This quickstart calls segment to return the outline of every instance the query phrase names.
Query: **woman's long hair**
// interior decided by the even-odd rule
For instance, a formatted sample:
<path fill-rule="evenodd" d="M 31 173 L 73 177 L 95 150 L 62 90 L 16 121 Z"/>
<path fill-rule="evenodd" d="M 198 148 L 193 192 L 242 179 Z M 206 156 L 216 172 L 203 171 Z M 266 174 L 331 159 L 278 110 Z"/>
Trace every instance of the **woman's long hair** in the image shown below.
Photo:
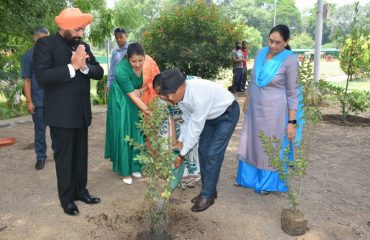
<path fill-rule="evenodd" d="M 290 38 L 290 31 L 287 25 L 280 24 L 275 26 L 270 30 L 269 36 L 270 35 L 275 32 L 277 32 L 281 35 L 284 40 L 284 41 L 288 41 Z M 286 47 L 284 48 L 291 51 L 291 48 L 288 43 Z"/>

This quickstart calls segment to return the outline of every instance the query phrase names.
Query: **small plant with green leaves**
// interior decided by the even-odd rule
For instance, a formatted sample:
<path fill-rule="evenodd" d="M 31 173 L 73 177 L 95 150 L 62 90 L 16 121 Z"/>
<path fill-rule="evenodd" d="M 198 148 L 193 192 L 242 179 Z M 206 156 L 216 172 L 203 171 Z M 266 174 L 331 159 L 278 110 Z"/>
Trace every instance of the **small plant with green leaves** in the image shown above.
<path fill-rule="evenodd" d="M 168 112 L 167 105 L 160 102 L 158 98 L 157 98 L 149 104 L 149 108 L 152 113 L 150 117 L 141 112 L 140 114 L 141 121 L 137 125 L 146 138 L 146 142 L 143 144 L 139 144 L 127 136 L 125 140 L 141 152 L 134 160 L 136 160 L 143 164 L 142 173 L 147 179 L 147 188 L 145 194 L 145 199 L 149 204 L 149 212 L 147 217 L 151 234 L 152 233 L 159 233 L 164 231 L 169 219 L 167 215 L 168 210 L 169 200 L 171 198 L 172 192 L 170 185 L 171 181 L 175 178 L 172 173 L 174 156 L 172 149 L 171 139 L 162 134 L 163 124 L 168 116 Z"/>
<path fill-rule="evenodd" d="M 94 95 L 92 99 L 94 105 L 95 104 L 107 104 L 107 97 L 105 89 L 108 76 L 106 74 L 102 79 L 97 82 L 96 87 L 96 95 Z"/>
<path fill-rule="evenodd" d="M 285 183 L 288 188 L 288 193 L 289 205 L 292 210 L 296 211 L 298 203 L 298 199 L 300 192 L 302 179 L 304 175 L 308 165 L 308 159 L 302 156 L 304 154 L 295 154 L 298 155 L 302 155 L 297 157 L 294 161 L 288 159 L 289 146 L 282 150 L 282 145 L 280 139 L 274 136 L 270 137 L 266 136 L 263 132 L 259 132 L 259 136 L 263 144 L 265 151 L 268 155 L 271 166 L 274 167 L 279 174 L 281 180 Z M 283 151 L 283 158 L 281 158 L 281 151 Z"/>
<path fill-rule="evenodd" d="M 313 123 L 315 126 L 321 119 L 321 113 L 319 107 L 320 102 L 321 104 L 323 94 L 320 92 L 319 82 L 314 81 L 313 76 L 313 70 L 311 62 L 308 60 L 303 60 L 299 68 L 299 82 L 302 86 L 303 96 L 303 103 L 304 107 L 303 107 L 305 114 L 305 118 L 306 124 Z"/>

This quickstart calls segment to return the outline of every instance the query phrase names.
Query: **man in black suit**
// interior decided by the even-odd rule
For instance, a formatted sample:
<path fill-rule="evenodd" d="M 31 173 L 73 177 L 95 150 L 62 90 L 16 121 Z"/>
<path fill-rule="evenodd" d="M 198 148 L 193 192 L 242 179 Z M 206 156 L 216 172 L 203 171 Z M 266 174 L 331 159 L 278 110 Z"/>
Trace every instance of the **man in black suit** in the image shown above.
<path fill-rule="evenodd" d="M 69 215 L 78 215 L 79 211 L 74 200 L 79 200 L 88 204 L 96 204 L 100 202 L 99 198 L 90 196 L 86 187 L 87 183 L 88 126 L 91 124 L 90 79 L 101 79 L 104 72 L 92 53 L 88 44 L 81 41 L 86 26 L 91 23 L 93 16 L 82 12 L 77 8 L 66 8 L 54 19 L 59 29 L 55 35 L 40 39 L 36 43 L 33 56 L 36 78 L 44 87 L 44 118 L 45 124 L 50 126 L 51 131 L 55 138 L 55 154 L 58 191 L 60 201 L 65 213 Z"/>

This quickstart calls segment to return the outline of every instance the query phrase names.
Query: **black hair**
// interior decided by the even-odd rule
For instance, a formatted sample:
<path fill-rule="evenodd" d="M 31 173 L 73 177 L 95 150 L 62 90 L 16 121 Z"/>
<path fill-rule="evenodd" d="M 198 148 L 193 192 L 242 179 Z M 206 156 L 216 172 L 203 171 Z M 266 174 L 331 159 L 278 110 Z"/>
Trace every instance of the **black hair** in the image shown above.
<path fill-rule="evenodd" d="M 269 34 L 270 35 L 275 32 L 278 32 L 280 34 L 284 41 L 288 41 L 290 38 L 290 31 L 288 27 L 288 26 L 281 24 L 274 26 L 271 30 Z M 286 45 L 285 49 L 291 50 L 291 49 L 288 43 L 287 46 Z"/>
<path fill-rule="evenodd" d="M 242 44 L 248 44 L 248 42 L 244 40 L 243 39 Z"/>
<path fill-rule="evenodd" d="M 114 30 L 114 34 L 126 34 L 126 32 L 124 28 L 119 27 Z"/>
<path fill-rule="evenodd" d="M 161 85 L 161 73 L 157 74 L 154 78 L 152 83 L 153 87 L 153 89 L 154 89 L 159 86 Z"/>
<path fill-rule="evenodd" d="M 236 42 L 235 44 L 235 48 L 238 44 L 242 44 L 240 42 Z"/>
<path fill-rule="evenodd" d="M 49 32 L 47 28 L 42 26 L 39 26 L 35 28 L 33 32 L 33 35 L 42 34 L 49 34 Z"/>
<path fill-rule="evenodd" d="M 133 55 L 138 55 L 145 56 L 145 52 L 144 49 L 140 44 L 136 42 L 137 43 L 131 43 L 128 48 L 127 51 L 127 56 L 129 60 Z"/>

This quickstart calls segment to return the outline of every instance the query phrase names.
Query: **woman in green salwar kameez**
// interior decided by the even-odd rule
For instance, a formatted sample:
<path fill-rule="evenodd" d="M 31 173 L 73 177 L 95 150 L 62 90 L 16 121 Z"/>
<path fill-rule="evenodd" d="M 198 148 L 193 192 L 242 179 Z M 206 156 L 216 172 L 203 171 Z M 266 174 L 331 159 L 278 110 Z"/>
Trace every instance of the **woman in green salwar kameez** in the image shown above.
<path fill-rule="evenodd" d="M 150 115 L 148 108 L 139 97 L 139 90 L 142 86 L 143 82 L 142 69 L 145 59 L 145 53 L 143 47 L 137 43 L 133 43 L 129 45 L 127 52 L 128 59 L 123 59 L 115 68 L 116 80 L 112 84 L 109 93 L 106 128 L 105 158 L 111 160 L 113 164 L 113 171 L 123 176 L 123 182 L 127 184 L 132 184 L 132 179 L 131 175 L 135 177 L 141 177 L 141 164 L 137 161 L 133 160 L 139 152 L 130 145 L 124 139 L 128 136 L 139 143 L 144 143 L 144 137 L 136 125 L 139 120 L 139 111 L 142 111 Z"/>

